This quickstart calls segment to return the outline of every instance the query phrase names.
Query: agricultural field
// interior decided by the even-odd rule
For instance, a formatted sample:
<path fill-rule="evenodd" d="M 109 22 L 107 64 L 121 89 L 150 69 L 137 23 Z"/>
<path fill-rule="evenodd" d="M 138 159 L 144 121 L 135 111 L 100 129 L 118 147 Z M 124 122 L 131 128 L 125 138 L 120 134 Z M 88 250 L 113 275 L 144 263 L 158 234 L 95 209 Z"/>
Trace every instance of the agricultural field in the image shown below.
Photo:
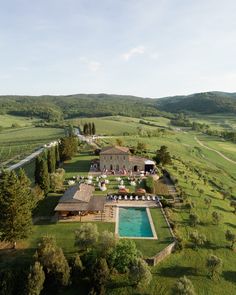
<path fill-rule="evenodd" d="M 26 156 L 50 141 L 57 139 L 64 135 L 64 130 L 57 128 L 50 128 L 28 127 L 23 128 L 5 129 L 0 132 L 0 163 L 10 159 L 15 158 L 12 160 L 17 160 L 21 157 Z"/>

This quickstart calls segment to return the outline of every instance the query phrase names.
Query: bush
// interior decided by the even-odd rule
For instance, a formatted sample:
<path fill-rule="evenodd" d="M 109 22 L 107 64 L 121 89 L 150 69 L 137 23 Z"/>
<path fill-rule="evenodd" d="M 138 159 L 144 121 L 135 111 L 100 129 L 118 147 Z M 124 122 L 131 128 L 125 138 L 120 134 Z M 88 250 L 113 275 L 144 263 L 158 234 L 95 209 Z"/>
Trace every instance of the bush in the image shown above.
<path fill-rule="evenodd" d="M 154 180 L 152 176 L 148 176 L 146 179 L 145 183 L 146 189 L 147 192 L 150 193 L 154 193 Z"/>

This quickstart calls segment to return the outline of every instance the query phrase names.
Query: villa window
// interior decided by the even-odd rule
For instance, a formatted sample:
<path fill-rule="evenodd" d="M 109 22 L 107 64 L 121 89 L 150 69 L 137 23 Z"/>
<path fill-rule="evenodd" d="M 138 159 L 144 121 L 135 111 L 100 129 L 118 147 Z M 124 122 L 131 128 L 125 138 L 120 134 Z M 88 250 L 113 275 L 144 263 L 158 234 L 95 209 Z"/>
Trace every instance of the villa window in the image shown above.
<path fill-rule="evenodd" d="M 112 160 L 112 156 L 110 156 L 111 161 Z"/>
<path fill-rule="evenodd" d="M 123 158 L 125 161 L 125 156 Z"/>

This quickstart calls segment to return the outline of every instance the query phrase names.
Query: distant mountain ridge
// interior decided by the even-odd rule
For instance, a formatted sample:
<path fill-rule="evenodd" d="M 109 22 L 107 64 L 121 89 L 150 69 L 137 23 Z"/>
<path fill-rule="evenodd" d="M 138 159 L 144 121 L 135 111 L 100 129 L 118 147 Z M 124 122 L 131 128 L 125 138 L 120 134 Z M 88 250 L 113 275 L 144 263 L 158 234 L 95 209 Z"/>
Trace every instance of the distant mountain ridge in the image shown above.
<path fill-rule="evenodd" d="M 217 113 L 236 113 L 236 93 L 230 93 L 213 91 L 211 92 L 198 93 L 185 96 L 177 96 L 152 99 L 126 95 L 102 94 L 84 94 L 62 95 L 58 96 L 54 95 L 30 96 L 0 96 L 0 115 L 5 113 L 23 116 L 36 116 L 49 121 L 56 121 L 67 118 L 80 117 L 106 116 L 119 115 L 135 117 L 156 116 L 164 116 L 169 117 L 174 116 L 170 113 L 187 112 L 192 112 L 208 114 Z"/>

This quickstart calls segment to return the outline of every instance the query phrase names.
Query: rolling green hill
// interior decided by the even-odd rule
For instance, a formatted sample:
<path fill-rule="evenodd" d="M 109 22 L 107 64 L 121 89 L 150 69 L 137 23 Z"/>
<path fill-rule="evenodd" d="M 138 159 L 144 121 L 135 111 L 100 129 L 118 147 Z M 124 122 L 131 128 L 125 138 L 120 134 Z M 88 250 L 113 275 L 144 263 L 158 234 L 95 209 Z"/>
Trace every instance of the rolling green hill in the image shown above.
<path fill-rule="evenodd" d="M 178 96 L 155 99 L 121 95 L 99 94 L 79 94 L 63 96 L 0 96 L 0 115 L 5 114 L 29 117 L 37 117 L 49 121 L 57 121 L 64 119 L 79 117 L 95 117 L 119 115 L 140 118 L 140 117 L 161 116 L 169 118 L 174 116 L 170 113 L 183 112 L 190 112 L 210 114 L 225 113 L 236 113 L 236 93 L 212 92 L 206 92 L 204 93 L 199 93 L 186 96 Z"/>

